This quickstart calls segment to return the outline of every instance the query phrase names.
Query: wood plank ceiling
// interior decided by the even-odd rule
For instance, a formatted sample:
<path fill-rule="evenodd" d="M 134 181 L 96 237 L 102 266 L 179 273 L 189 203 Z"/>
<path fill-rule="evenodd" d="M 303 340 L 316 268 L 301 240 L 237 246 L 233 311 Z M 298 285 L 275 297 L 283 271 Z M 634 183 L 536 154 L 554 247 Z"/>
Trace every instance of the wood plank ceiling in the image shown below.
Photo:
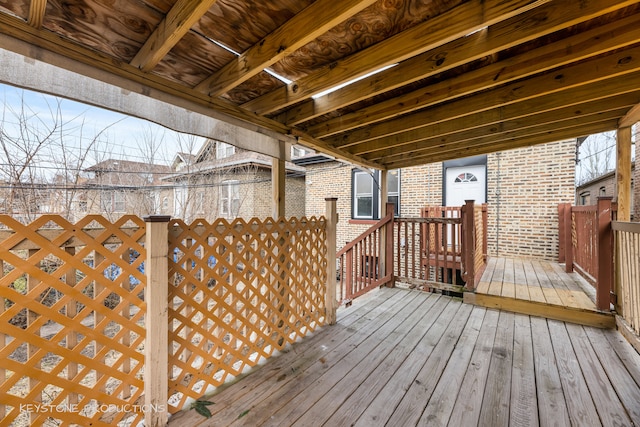
<path fill-rule="evenodd" d="M 0 34 L 30 44 L 29 56 L 38 59 L 44 50 L 108 73 L 114 81 L 136 81 L 157 92 L 176 96 L 273 131 L 298 137 L 301 143 L 336 157 L 371 167 L 390 169 L 474 155 L 606 131 L 637 120 L 640 100 L 640 1 L 611 0 L 268 0 L 0 0 Z"/>

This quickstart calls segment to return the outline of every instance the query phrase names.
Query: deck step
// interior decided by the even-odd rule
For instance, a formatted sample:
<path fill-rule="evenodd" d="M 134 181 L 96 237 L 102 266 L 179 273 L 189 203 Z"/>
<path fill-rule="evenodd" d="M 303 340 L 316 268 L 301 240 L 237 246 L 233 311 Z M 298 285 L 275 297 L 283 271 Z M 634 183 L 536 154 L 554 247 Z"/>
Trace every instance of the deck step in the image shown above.
<path fill-rule="evenodd" d="M 616 327 L 615 317 L 613 313 L 609 313 L 578 308 L 555 305 L 543 302 L 531 301 L 501 296 L 483 294 L 471 292 L 465 292 L 463 298 L 464 303 L 534 316 L 574 323 L 582 325 L 611 329 Z"/>

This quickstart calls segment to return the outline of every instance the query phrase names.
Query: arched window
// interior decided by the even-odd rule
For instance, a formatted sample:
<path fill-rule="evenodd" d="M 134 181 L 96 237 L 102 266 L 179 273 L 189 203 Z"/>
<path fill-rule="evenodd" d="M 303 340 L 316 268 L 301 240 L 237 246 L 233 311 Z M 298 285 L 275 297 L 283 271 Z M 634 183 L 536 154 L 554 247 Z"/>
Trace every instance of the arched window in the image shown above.
<path fill-rule="evenodd" d="M 465 172 L 460 174 L 456 177 L 454 182 L 458 183 L 471 182 L 477 182 L 478 180 L 476 176 L 474 174 Z"/>

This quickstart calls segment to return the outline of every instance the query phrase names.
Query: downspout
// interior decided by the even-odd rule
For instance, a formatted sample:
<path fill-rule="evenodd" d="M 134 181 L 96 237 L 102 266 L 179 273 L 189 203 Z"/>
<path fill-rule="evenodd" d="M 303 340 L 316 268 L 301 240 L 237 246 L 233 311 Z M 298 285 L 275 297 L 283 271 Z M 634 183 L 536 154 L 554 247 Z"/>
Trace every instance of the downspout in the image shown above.
<path fill-rule="evenodd" d="M 497 178 L 495 194 L 496 196 L 496 256 L 499 256 L 499 246 L 500 224 L 500 185 L 501 173 L 500 166 L 501 152 L 496 153 L 497 159 Z"/>

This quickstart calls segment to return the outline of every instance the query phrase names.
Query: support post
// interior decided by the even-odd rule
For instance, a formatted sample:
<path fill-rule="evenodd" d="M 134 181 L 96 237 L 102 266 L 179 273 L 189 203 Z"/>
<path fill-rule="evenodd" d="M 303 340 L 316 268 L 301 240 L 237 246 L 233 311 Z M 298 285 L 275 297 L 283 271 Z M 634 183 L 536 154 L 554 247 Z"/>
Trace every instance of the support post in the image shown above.
<path fill-rule="evenodd" d="M 273 198 L 272 207 L 272 213 L 274 220 L 285 216 L 285 201 L 286 203 L 285 192 L 286 173 L 285 164 L 285 152 L 284 152 L 286 145 L 284 141 L 280 141 L 280 154 L 279 158 L 274 158 L 272 161 L 272 194 Z"/>
<path fill-rule="evenodd" d="M 475 289 L 475 285 L 474 281 L 475 277 L 474 265 L 475 251 L 476 250 L 475 245 L 474 231 L 475 225 L 474 206 L 475 200 L 465 200 L 465 204 L 462 210 L 462 224 L 463 242 L 464 242 L 462 255 L 463 261 L 463 277 L 465 280 L 465 288 L 469 290 Z"/>
<path fill-rule="evenodd" d="M 617 203 L 617 220 L 626 222 L 630 221 L 631 215 L 631 151 L 632 144 L 631 131 L 631 127 L 622 127 L 617 129 L 616 149 L 617 153 L 616 162 L 616 195 L 615 200 Z"/>
<path fill-rule="evenodd" d="M 326 309 L 325 322 L 331 326 L 336 323 L 337 299 L 337 279 L 336 256 L 337 234 L 337 224 L 338 220 L 337 209 L 337 198 L 326 198 L 326 207 L 325 216 L 326 220 L 327 252 L 327 273 L 325 299 L 325 311 Z"/>
<path fill-rule="evenodd" d="M 613 247 L 611 221 L 612 219 L 612 197 L 599 197 L 597 203 L 597 211 L 598 231 L 597 235 L 598 261 L 598 270 L 596 288 L 596 308 L 605 311 L 609 311 L 610 307 L 613 279 Z"/>
<path fill-rule="evenodd" d="M 381 235 L 384 240 L 384 245 L 380 247 L 384 248 L 385 254 L 382 258 L 384 259 L 385 269 L 381 276 L 384 277 L 389 274 L 391 274 L 391 279 L 386 286 L 391 288 L 395 287 L 395 278 L 393 266 L 394 264 L 394 241 L 393 237 L 394 227 L 394 220 L 393 222 L 395 206 L 393 203 L 386 203 L 386 215 L 391 215 L 392 220 L 386 225 L 385 230 Z"/>
<path fill-rule="evenodd" d="M 145 301 L 148 309 L 145 318 L 146 335 L 145 348 L 144 391 L 146 408 L 151 408 L 145 414 L 145 426 L 152 427 L 166 426 L 168 419 L 168 355 L 169 351 L 168 336 L 168 224 L 171 216 L 154 215 L 144 217 L 146 225 L 145 247 L 146 251 L 145 270 L 147 281 L 145 292 Z"/>
<path fill-rule="evenodd" d="M 380 206 L 385 208 L 385 215 L 388 214 L 388 209 L 387 205 L 388 199 L 388 170 L 380 170 Z M 380 277 L 385 277 L 387 273 L 387 258 L 386 254 L 387 240 L 387 233 L 383 232 L 380 235 L 380 250 L 385 251 L 385 255 L 379 257 L 379 269 Z"/>
<path fill-rule="evenodd" d="M 566 204 L 564 211 L 564 236 L 561 237 L 564 239 L 565 259 L 565 272 L 569 273 L 573 272 L 573 254 L 572 231 L 572 213 L 571 204 Z"/>

